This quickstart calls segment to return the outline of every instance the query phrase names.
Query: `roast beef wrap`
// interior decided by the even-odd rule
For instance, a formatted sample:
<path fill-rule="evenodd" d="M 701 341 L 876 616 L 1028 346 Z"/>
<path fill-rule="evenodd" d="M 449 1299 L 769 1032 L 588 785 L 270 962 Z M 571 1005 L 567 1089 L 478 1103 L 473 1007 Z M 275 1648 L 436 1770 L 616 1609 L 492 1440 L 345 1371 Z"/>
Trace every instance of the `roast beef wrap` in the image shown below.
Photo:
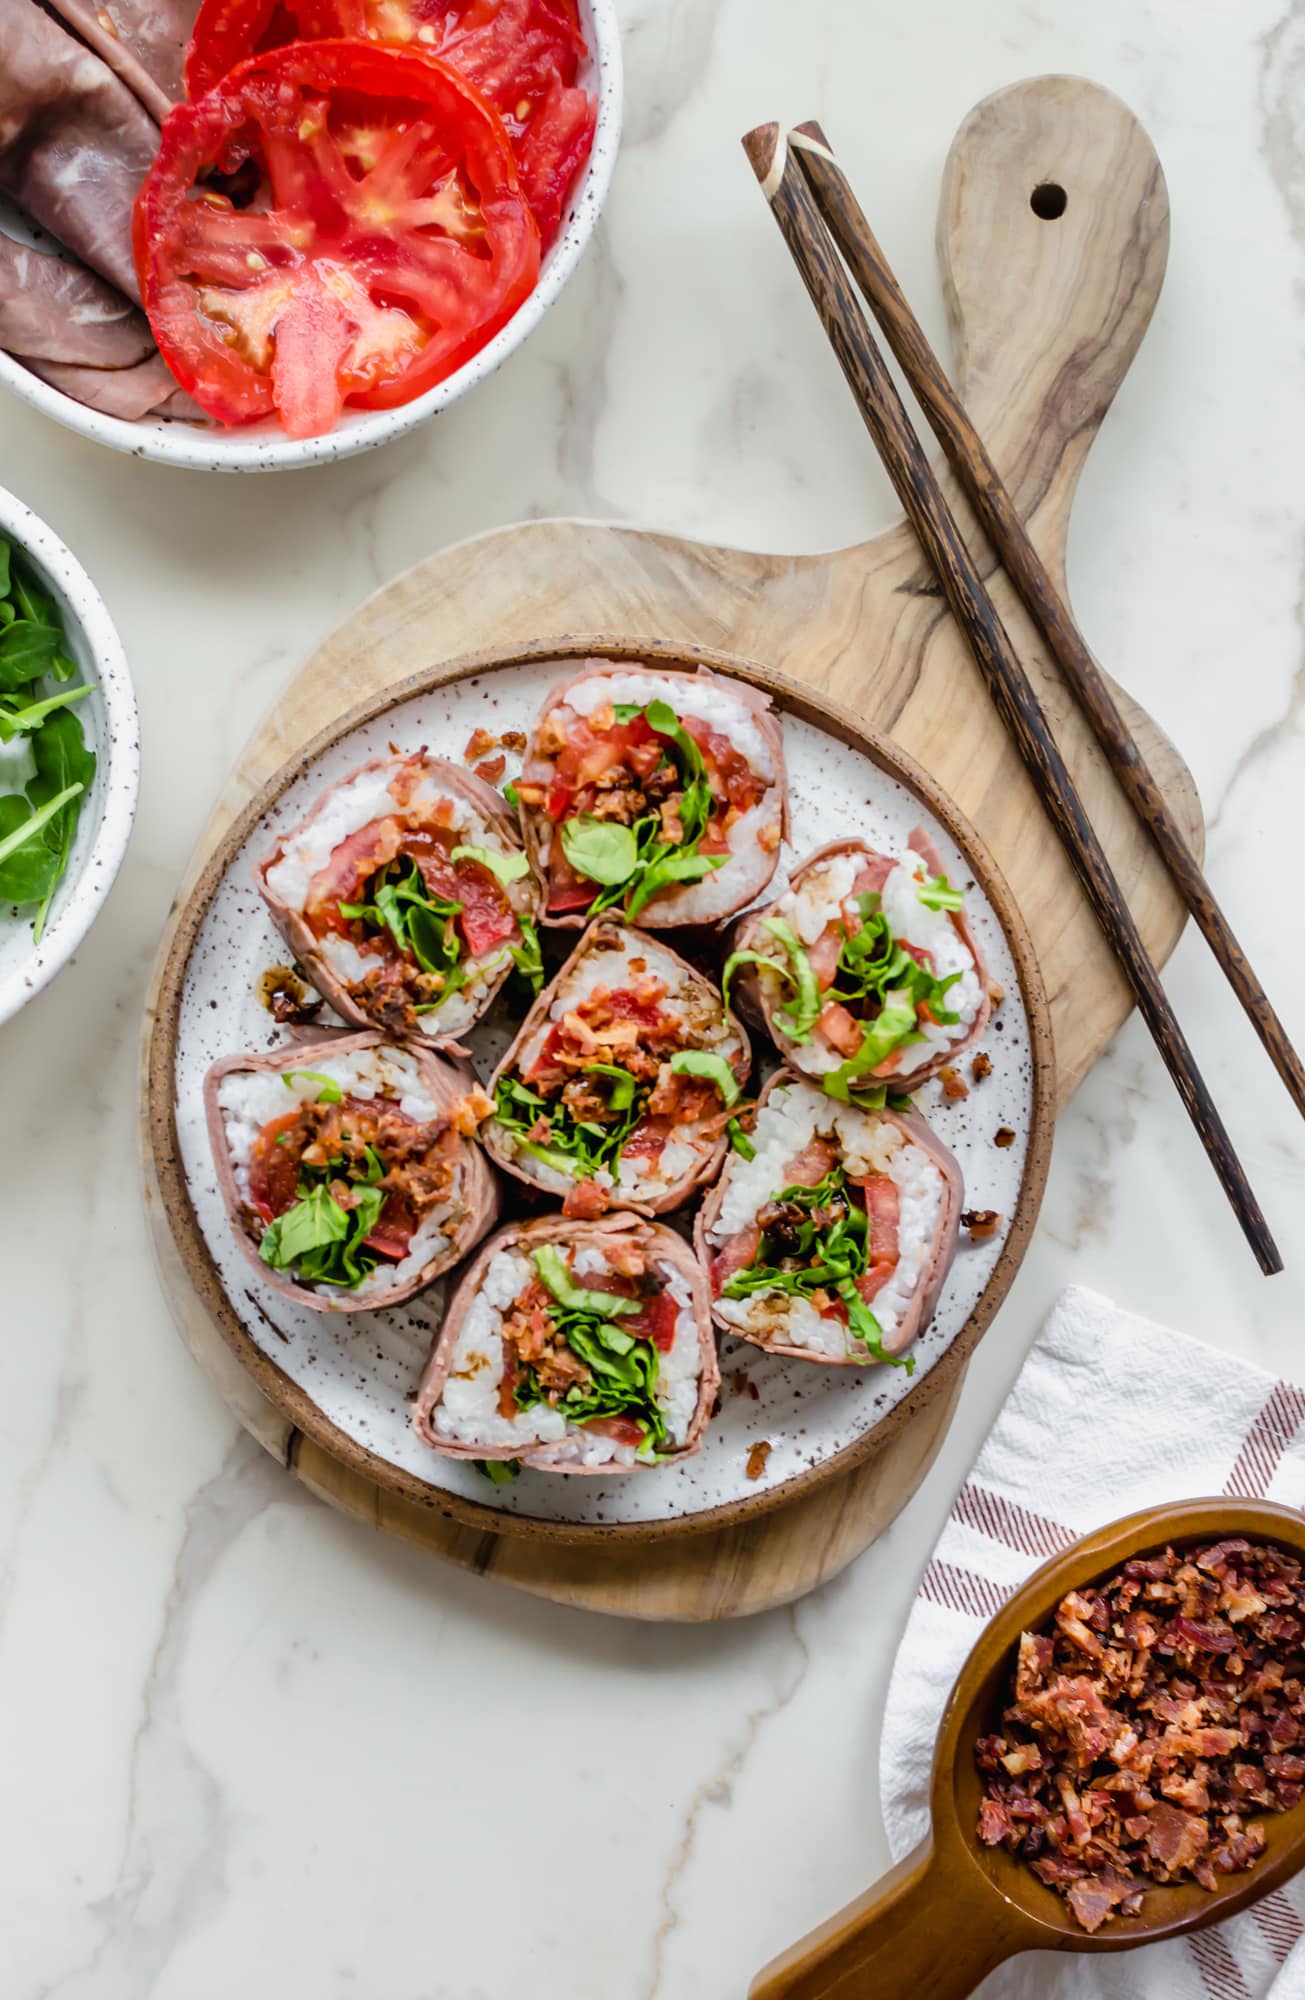
<path fill-rule="evenodd" d="M 589 1218 L 618 1205 L 650 1214 L 674 1209 L 716 1174 L 727 1143 L 727 1128 L 751 1063 L 747 1037 L 714 985 L 661 941 L 641 931 L 601 919 L 588 929 L 570 958 L 535 1003 L 490 1083 L 496 1111 L 482 1129 L 483 1143 L 502 1168 L 563 1201 L 567 1215 Z"/>
<path fill-rule="evenodd" d="M 256 869 L 257 884 L 280 931 L 329 1005 L 348 1021 L 407 1038 L 426 1036 L 437 1046 L 454 1042 L 483 1015 L 515 963 L 539 982 L 542 977 L 534 921 L 540 896 L 503 797 L 480 779 L 424 752 L 373 760 L 326 789 L 303 820 Z"/>
<path fill-rule="evenodd" d="M 286 1296 L 317 1310 L 354 1311 L 397 1305 L 468 1254 L 497 1220 L 498 1196 L 493 1174 L 472 1135 L 489 1102 L 469 1072 L 428 1050 L 394 1046 L 373 1032 L 224 1058 L 211 1067 L 205 1082 L 205 1106 L 219 1185 L 240 1244 L 265 1281 Z"/>
<path fill-rule="evenodd" d="M 890 1086 L 907 1092 L 950 1063 L 983 1034 L 991 1011 L 987 971 L 965 917 L 963 892 L 947 882 L 937 850 L 923 829 L 915 829 L 902 856 L 883 855 L 857 839 L 841 840 L 819 850 L 795 871 L 780 899 L 740 920 L 725 974 L 726 992 L 736 986 L 745 1009 L 758 1011 L 785 1060 L 840 1100 Z"/>
<path fill-rule="evenodd" d="M 840 1103 L 789 1071 L 780 1070 L 761 1093 L 749 1142 L 752 1158 L 733 1151 L 720 1181 L 703 1202 L 696 1225 L 696 1244 L 709 1276 L 715 1318 L 722 1328 L 774 1353 L 832 1365 L 862 1365 L 900 1357 L 928 1323 L 956 1250 L 964 1184 L 957 1160 L 918 1115 Z"/>
<path fill-rule="evenodd" d="M 517 791 L 528 853 L 546 887 L 545 920 L 576 928 L 609 907 L 648 928 L 713 924 L 736 914 L 765 889 L 773 874 L 788 821 L 782 735 L 767 698 L 744 683 L 699 668 L 697 673 L 595 660 L 550 695 L 532 731 Z"/>
<path fill-rule="evenodd" d="M 601 1474 L 657 1468 L 698 1451 L 720 1382 L 706 1283 L 699 1265 L 673 1230 L 617 1212 L 597 1222 L 570 1222 L 554 1217 L 502 1229 L 483 1247 L 458 1286 L 420 1385 L 413 1419 L 422 1441 L 448 1456 L 507 1461 L 562 1473 Z"/>

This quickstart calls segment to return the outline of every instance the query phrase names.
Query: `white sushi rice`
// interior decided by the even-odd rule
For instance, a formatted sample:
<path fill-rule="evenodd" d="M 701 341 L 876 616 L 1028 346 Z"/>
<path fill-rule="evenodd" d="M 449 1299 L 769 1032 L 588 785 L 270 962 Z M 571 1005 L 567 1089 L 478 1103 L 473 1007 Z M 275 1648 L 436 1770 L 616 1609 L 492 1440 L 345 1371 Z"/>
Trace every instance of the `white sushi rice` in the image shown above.
<path fill-rule="evenodd" d="M 218 1103 L 237 1190 L 241 1202 L 250 1201 L 249 1168 L 254 1142 L 265 1124 L 320 1096 L 322 1076 L 330 1078 L 348 1095 L 363 1099 L 390 1098 L 404 1115 L 420 1123 L 435 1120 L 441 1113 L 423 1086 L 416 1058 L 404 1050 L 382 1046 L 348 1055 L 319 1059 L 311 1044 L 306 1044 L 292 1073 L 284 1070 L 232 1071 L 218 1085 Z M 347 1295 L 361 1303 L 414 1277 L 448 1247 L 449 1204 L 433 1209 L 420 1223 L 402 1260 L 384 1262 Z M 316 1284 L 303 1288 L 335 1298 L 346 1296 L 337 1285 Z"/>
<path fill-rule="evenodd" d="M 452 809 L 448 824 L 458 844 L 504 848 L 502 836 L 470 802 L 451 794 L 435 772 L 426 772 L 410 790 L 411 760 L 403 759 L 378 769 L 361 772 L 327 796 L 299 832 L 288 837 L 281 856 L 265 875 L 268 888 L 294 911 L 302 912 L 312 881 L 344 840 L 379 819 L 390 817 L 413 818 L 443 801 Z M 502 970 L 508 951 L 502 946 L 489 953 L 463 959 L 467 981 L 431 1012 L 418 1015 L 418 1026 L 427 1037 L 458 1035 L 472 1028 L 483 1007 L 482 987 Z M 346 985 L 357 985 L 384 960 L 381 953 L 362 951 L 352 939 L 329 931 L 316 946 L 330 970 Z M 518 884 L 512 884 L 505 890 L 514 907 L 520 909 Z M 401 801 L 391 788 L 402 771 Z"/>
<path fill-rule="evenodd" d="M 947 1009 L 960 1017 L 955 1024 L 919 1023 L 920 1033 L 933 1048 L 947 1048 L 965 1039 L 984 997 L 972 953 L 948 913 L 920 903 L 918 889 L 931 878 L 923 859 L 910 853 L 896 863 L 882 890 L 881 909 L 895 938 L 931 953 L 935 976 L 941 980 L 959 972 L 959 980 L 946 992 Z M 787 921 L 806 948 L 813 947 L 854 891 L 854 882 L 864 862 L 858 854 L 846 851 L 829 857 L 778 900 L 773 913 Z M 825 1075 L 840 1067 L 846 1058 L 822 1039 L 814 1038 L 808 1043 L 789 1046 L 786 1059 L 806 1074 Z M 788 985 L 779 976 L 761 973 L 771 1005 L 782 1008 L 790 996 Z M 903 1057 L 904 1073 L 921 1065 L 920 1044 L 912 1044 Z M 763 932 L 759 948 L 770 951 Z"/>
<path fill-rule="evenodd" d="M 533 1262 L 515 1249 L 502 1249 L 491 1259 L 478 1292 L 463 1321 L 439 1401 L 432 1414 L 433 1432 L 444 1441 L 470 1446 L 490 1458 L 537 1444 L 560 1446 L 553 1463 L 633 1466 L 637 1461 L 636 1449 L 568 1422 L 562 1412 L 543 1403 L 508 1418 L 498 1412 L 498 1397 L 503 1375 L 502 1317 L 534 1275 Z M 661 1355 L 655 1398 L 665 1417 L 669 1444 L 683 1446 L 696 1410 L 701 1372 L 701 1351 L 689 1282 L 673 1265 L 658 1266 L 678 1310 L 672 1349 Z M 587 1280 L 611 1274 L 612 1266 L 596 1247 L 587 1246 L 574 1256 L 574 1275 Z"/>
<path fill-rule="evenodd" d="M 891 1120 L 835 1101 L 808 1084 L 775 1087 L 759 1112 L 752 1138 L 756 1157 L 749 1162 L 732 1152 L 725 1171 L 721 1207 L 707 1237 L 714 1252 L 753 1222 L 759 1209 L 789 1184 L 788 1164 L 819 1135 L 831 1136 L 840 1147 L 846 1173 L 855 1181 L 880 1173 L 892 1179 L 899 1193 L 898 1265 L 870 1307 L 890 1348 L 926 1270 L 947 1190 L 940 1167 Z M 809 1301 L 777 1289 L 755 1293 L 746 1299 L 715 1301 L 720 1318 L 735 1328 L 832 1358 L 866 1358 L 865 1348 L 839 1320 L 823 1317 Z"/>
<path fill-rule="evenodd" d="M 683 968 L 670 953 L 652 941 L 622 938 L 619 942 L 590 949 L 560 983 L 546 1018 L 524 1043 L 514 1065 L 514 1072 L 526 1077 L 539 1056 L 552 1024 L 590 998 L 601 986 L 613 991 L 654 977 L 669 989 L 663 1004 L 677 1011 L 691 1032 L 691 1045 L 733 1061 L 742 1047 L 741 1037 L 731 1029 L 713 991 L 686 979 Z M 638 1156 L 620 1160 L 616 1177 L 604 1169 L 592 1176 L 597 1183 L 634 1202 L 654 1199 L 690 1171 L 699 1156 L 698 1125 L 682 1126 L 683 1136 L 668 1142 L 657 1160 Z M 495 1131 L 514 1159 L 519 1159 L 533 1181 L 548 1192 L 566 1195 L 576 1179 L 523 1152 L 518 1136 L 496 1124 Z M 643 961 L 642 970 L 632 970 L 632 961 Z"/>

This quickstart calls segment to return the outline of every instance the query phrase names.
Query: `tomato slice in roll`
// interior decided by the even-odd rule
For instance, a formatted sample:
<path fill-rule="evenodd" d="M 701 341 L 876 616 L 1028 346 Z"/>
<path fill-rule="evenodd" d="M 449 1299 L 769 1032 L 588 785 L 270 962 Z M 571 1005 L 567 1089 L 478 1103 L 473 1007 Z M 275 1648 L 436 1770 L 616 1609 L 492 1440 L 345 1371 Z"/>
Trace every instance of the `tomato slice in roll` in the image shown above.
<path fill-rule="evenodd" d="M 365 1033 L 266 1054 L 229 1056 L 213 1066 L 205 1083 L 205 1104 L 219 1187 L 240 1245 L 266 1284 L 287 1297 L 320 1311 L 355 1311 L 400 1303 L 467 1253 L 494 1222 L 498 1202 L 492 1175 L 471 1135 L 489 1103 L 461 1072 L 428 1049 L 418 1052 Z"/>
<path fill-rule="evenodd" d="M 531 734 L 517 791 L 527 848 L 547 889 L 546 918 L 564 927 L 575 927 L 611 908 L 647 928 L 713 923 L 732 915 L 764 890 L 775 870 L 788 816 L 782 740 L 767 697 L 722 675 L 655 668 L 653 664 L 594 661 L 550 695 Z"/>
<path fill-rule="evenodd" d="M 601 920 L 589 929 L 555 979 L 539 996 L 490 1083 L 495 1108 L 481 1135 L 489 1153 L 507 1172 L 562 1200 L 567 1217 L 592 1219 L 617 1206 L 656 1214 L 676 1208 L 716 1173 L 750 1065 L 748 1039 L 709 981 L 656 937 Z"/>
<path fill-rule="evenodd" d="M 461 76 L 428 58 L 366 43 L 323 41 L 293 44 L 242 63 L 197 102 L 177 106 L 164 119 L 158 156 L 137 200 L 134 240 L 143 301 L 161 352 L 178 380 L 210 416 L 233 426 L 276 413 L 289 435 L 305 439 L 332 429 L 344 407 L 385 408 L 409 402 L 443 380 L 487 343 L 535 286 L 540 240 L 500 121 Z"/>
<path fill-rule="evenodd" d="M 241 61 L 292 42 L 347 37 L 400 46 L 435 57 L 466 78 L 498 113 L 514 150 L 522 186 L 546 243 L 555 233 L 567 195 L 591 148 L 596 120 L 596 101 L 576 81 L 587 51 L 573 0 L 203 0 L 186 59 L 186 85 L 192 99 L 215 87 Z"/>
<path fill-rule="evenodd" d="M 282 838 L 256 869 L 256 880 L 275 922 L 324 998 L 348 1021 L 451 1044 L 482 1016 L 515 966 L 539 991 L 543 968 L 534 924 L 540 895 L 502 796 L 473 774 L 422 752 L 373 760 L 326 789 L 300 824 Z"/>
<path fill-rule="evenodd" d="M 784 1059 L 842 1101 L 912 1089 L 952 1063 L 984 1034 L 991 1012 L 987 970 L 967 917 L 965 892 L 947 879 L 941 857 L 924 829 L 916 828 L 902 856 L 882 854 L 855 837 L 818 849 L 793 872 L 784 895 L 740 920 L 724 970 L 725 989 L 749 992 Z"/>
<path fill-rule="evenodd" d="M 570 1474 L 608 1474 L 653 1469 L 697 1451 L 720 1382 L 705 1276 L 688 1248 L 672 1230 L 618 1213 L 595 1223 L 549 1218 L 500 1230 L 470 1266 L 449 1306 L 418 1392 L 413 1423 L 423 1441 L 442 1454 Z"/>
<path fill-rule="evenodd" d="M 830 1366 L 900 1360 L 926 1325 L 956 1251 L 963 1196 L 961 1172 L 953 1156 L 919 1116 L 839 1104 L 805 1081 L 781 1069 L 759 1098 L 747 1156 L 732 1151 L 721 1179 L 701 1206 L 695 1240 L 711 1281 L 714 1314 L 720 1327 L 770 1351 Z"/>

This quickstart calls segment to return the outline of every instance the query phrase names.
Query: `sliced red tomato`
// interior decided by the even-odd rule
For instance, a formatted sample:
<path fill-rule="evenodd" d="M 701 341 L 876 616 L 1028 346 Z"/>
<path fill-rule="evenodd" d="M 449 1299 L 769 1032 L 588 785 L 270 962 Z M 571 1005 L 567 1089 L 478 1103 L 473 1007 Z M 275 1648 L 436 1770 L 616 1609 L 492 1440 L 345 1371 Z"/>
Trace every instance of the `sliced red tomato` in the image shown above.
<path fill-rule="evenodd" d="M 895 1270 L 899 1259 L 900 1196 L 895 1182 L 886 1175 L 872 1175 L 862 1185 L 868 1224 L 868 1269 L 858 1282 L 858 1291 L 865 1302 L 871 1303 Z"/>
<path fill-rule="evenodd" d="M 416 1227 L 416 1217 L 409 1203 L 400 1196 L 392 1193 L 387 1195 L 383 1208 L 372 1231 L 364 1240 L 365 1246 L 383 1257 L 393 1261 L 401 1261 L 406 1254 Z"/>
<path fill-rule="evenodd" d="M 299 1121 L 299 1112 L 296 1108 L 267 1123 L 256 1136 L 252 1144 L 248 1172 L 250 1198 L 254 1207 L 265 1220 L 270 1221 L 290 1207 L 296 1200 L 301 1146 L 278 1145 L 278 1141 Z"/>
<path fill-rule="evenodd" d="M 431 59 L 367 43 L 322 41 L 295 44 L 241 64 L 199 102 L 175 107 L 164 120 L 159 153 L 136 204 L 134 242 L 143 298 L 160 351 L 179 381 L 212 417 L 236 425 L 276 412 L 289 435 L 308 438 L 330 430 L 347 402 L 365 408 L 395 407 L 425 392 L 473 356 L 513 314 L 538 279 L 539 239 L 501 123 L 464 79 Z M 221 186 L 239 173 L 242 207 Z"/>
<path fill-rule="evenodd" d="M 661 1353 L 669 1352 L 674 1342 L 678 1313 L 675 1302 L 668 1290 L 649 1297 L 636 1315 L 623 1317 L 620 1323 L 624 1330 L 651 1341 Z"/>
<path fill-rule="evenodd" d="M 489 869 L 479 863 L 463 860 L 453 863 L 437 850 L 428 857 L 419 853 L 416 857 L 425 882 L 432 893 L 462 904 L 462 910 L 455 923 L 473 957 L 489 952 L 518 933 L 516 917 L 506 893 Z"/>
<path fill-rule="evenodd" d="M 573 0 L 203 0 L 186 59 L 187 90 L 193 99 L 212 89 L 244 59 L 295 42 L 348 37 L 405 47 L 435 56 L 467 78 L 499 114 L 516 155 L 521 181 L 545 242 L 555 233 L 570 186 L 591 149 L 596 117 L 595 101 L 575 83 L 586 49 Z"/>

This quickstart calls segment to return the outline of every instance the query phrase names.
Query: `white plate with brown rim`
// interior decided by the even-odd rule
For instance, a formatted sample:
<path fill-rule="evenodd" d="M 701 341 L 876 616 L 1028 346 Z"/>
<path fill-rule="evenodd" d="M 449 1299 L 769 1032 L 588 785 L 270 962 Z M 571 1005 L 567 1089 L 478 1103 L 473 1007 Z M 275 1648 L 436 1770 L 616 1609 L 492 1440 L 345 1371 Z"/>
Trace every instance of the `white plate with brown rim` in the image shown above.
<path fill-rule="evenodd" d="M 1053 1050 L 1045 995 L 1029 935 L 990 853 L 957 808 L 909 757 L 817 692 L 737 657 L 660 642 L 605 637 L 555 641 L 435 667 L 349 712 L 276 773 L 227 830 L 182 910 L 162 978 L 149 1053 L 149 1138 L 169 1223 L 188 1274 L 211 1318 L 260 1389 L 302 1433 L 376 1485 L 478 1527 L 567 1541 L 665 1536 L 730 1525 L 773 1508 L 849 1471 L 915 1415 L 952 1371 L 936 1364 L 972 1351 L 1014 1279 L 1037 1214 L 1048 1168 L 1054 1119 Z M 263 1005 L 264 974 L 287 957 L 254 886 L 252 867 L 327 785 L 391 745 L 460 759 L 474 731 L 525 730 L 556 681 L 590 655 L 674 666 L 707 665 L 769 692 L 784 729 L 794 833 L 766 899 L 780 892 L 790 867 L 820 844 L 855 831 L 878 847 L 900 850 L 917 824 L 937 841 L 950 879 L 968 885 L 967 913 L 1004 999 L 984 1040 L 993 1070 L 963 1101 L 949 1102 L 935 1081 L 918 1092 L 916 1103 L 962 1164 L 968 1208 L 997 1211 L 1002 1221 L 993 1237 L 962 1241 L 932 1322 L 914 1348 L 916 1368 L 829 1369 L 764 1354 L 731 1338 L 721 1339 L 722 1396 L 699 1455 L 666 1469 L 582 1480 L 528 1470 L 508 1486 L 492 1486 L 473 1465 L 431 1453 L 411 1429 L 410 1405 L 449 1292 L 444 1280 L 395 1311 L 321 1315 L 296 1306 L 259 1281 L 234 1239 L 213 1168 L 200 1100 L 203 1074 L 219 1055 L 276 1047 L 287 1038 Z M 488 1075 L 514 1026 L 497 1010 L 469 1040 L 481 1075 Z"/>

